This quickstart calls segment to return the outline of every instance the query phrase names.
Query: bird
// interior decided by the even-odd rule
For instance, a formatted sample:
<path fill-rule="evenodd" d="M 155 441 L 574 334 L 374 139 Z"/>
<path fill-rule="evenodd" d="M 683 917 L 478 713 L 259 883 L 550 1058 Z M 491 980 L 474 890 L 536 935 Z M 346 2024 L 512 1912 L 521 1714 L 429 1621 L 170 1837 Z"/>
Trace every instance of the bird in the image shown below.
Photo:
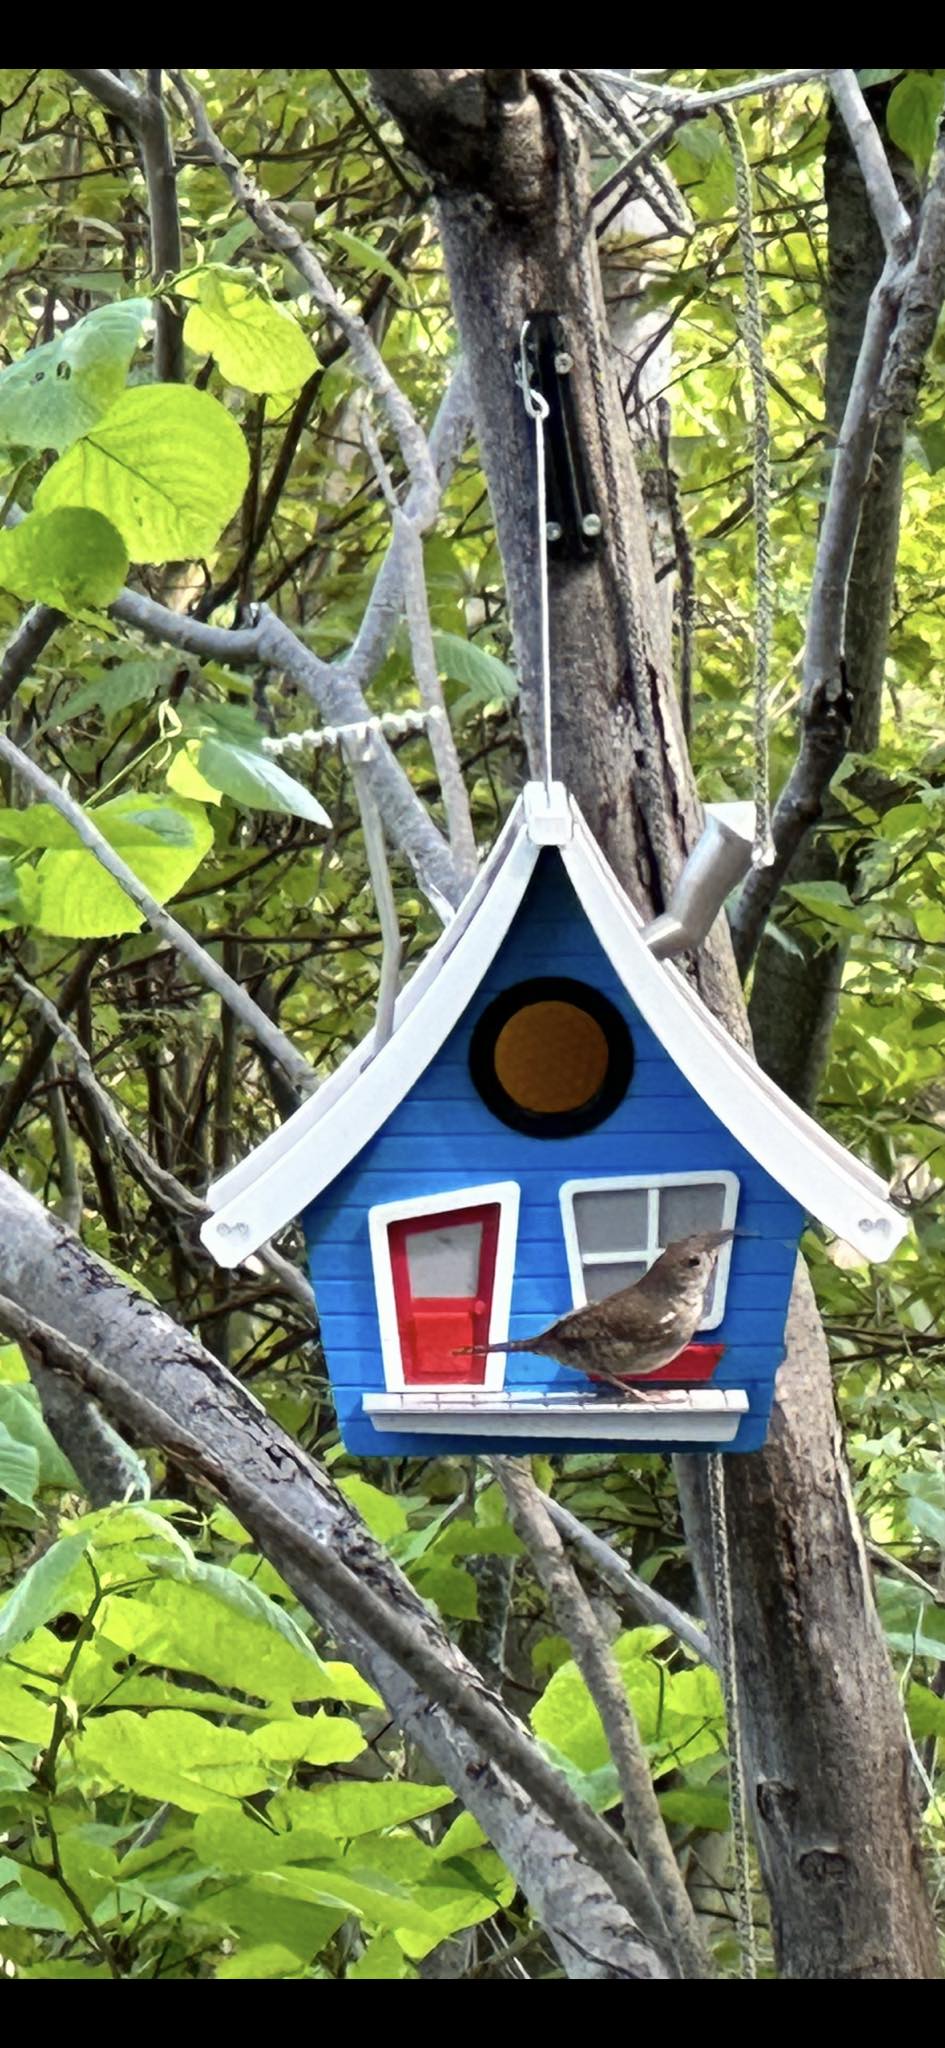
<path fill-rule="evenodd" d="M 573 1310 L 532 1337 L 463 1348 L 468 1352 L 528 1352 L 546 1356 L 626 1395 L 646 1401 L 647 1396 L 629 1382 L 659 1371 L 688 1346 L 699 1325 L 718 1253 L 735 1235 L 729 1228 L 690 1235 L 669 1244 L 645 1274 L 634 1283 L 601 1300 Z"/>

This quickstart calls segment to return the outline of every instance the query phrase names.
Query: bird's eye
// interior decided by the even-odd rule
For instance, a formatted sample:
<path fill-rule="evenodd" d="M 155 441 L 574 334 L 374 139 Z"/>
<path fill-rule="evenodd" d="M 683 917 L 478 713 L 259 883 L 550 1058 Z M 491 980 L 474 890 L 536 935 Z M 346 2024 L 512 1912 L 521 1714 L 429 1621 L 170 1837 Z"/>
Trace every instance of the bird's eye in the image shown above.
<path fill-rule="evenodd" d="M 692 1268 L 698 1267 L 701 1262 L 700 1257 L 697 1255 L 689 1258 L 688 1265 Z"/>

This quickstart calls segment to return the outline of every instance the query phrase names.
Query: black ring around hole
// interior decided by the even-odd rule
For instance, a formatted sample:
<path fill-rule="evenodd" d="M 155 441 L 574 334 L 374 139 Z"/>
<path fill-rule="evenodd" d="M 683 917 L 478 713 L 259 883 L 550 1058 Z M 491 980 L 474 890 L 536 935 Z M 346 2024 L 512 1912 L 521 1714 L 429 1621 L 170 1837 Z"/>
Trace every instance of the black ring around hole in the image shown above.
<path fill-rule="evenodd" d="M 539 977 L 515 984 L 492 1001 L 474 1027 L 469 1048 L 469 1068 L 472 1081 L 487 1108 L 506 1125 L 529 1136 L 549 1139 L 580 1134 L 596 1127 L 614 1112 L 626 1093 L 634 1068 L 633 1041 L 627 1024 L 612 1002 L 598 991 L 582 983 L 563 977 Z M 602 1029 L 607 1043 L 608 1061 L 604 1082 L 587 1102 L 572 1110 L 546 1113 L 530 1111 L 517 1104 L 502 1085 L 495 1071 L 495 1047 L 503 1027 L 522 1009 L 548 1000 L 562 1002 L 588 1014 Z"/>

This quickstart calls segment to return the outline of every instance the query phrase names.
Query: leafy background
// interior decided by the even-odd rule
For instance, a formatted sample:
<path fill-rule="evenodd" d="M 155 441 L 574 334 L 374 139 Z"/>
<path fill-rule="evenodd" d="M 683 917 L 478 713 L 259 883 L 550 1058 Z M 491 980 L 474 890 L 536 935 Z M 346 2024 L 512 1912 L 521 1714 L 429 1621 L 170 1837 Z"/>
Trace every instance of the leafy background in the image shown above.
<path fill-rule="evenodd" d="M 389 523 L 360 440 L 353 373 L 294 276 L 262 246 L 198 151 L 185 149 L 178 183 L 185 242 L 186 387 L 154 386 L 144 189 L 125 133 L 55 72 L 0 71 L 0 427 L 6 492 L 28 515 L 0 535 L 0 627 L 7 638 L 37 596 L 68 615 L 10 712 L 12 736 L 30 744 L 152 890 L 253 991 L 320 1071 L 329 1071 L 373 1020 L 380 938 L 352 792 L 331 750 L 276 762 L 263 741 L 307 726 L 310 708 L 294 694 L 147 644 L 104 614 L 133 562 L 155 596 L 225 622 L 241 597 L 265 598 L 327 659 L 350 645 L 386 544 Z M 0 1527 L 7 1598 L 0 1612 L 0 1951 L 7 1974 L 31 1977 L 412 1977 L 457 1936 L 465 1974 L 549 1974 L 555 1964 L 501 1862 L 351 1666 L 338 1662 L 230 1514 L 149 1453 L 149 1502 L 89 1513 L 40 1413 L 19 1351 L 0 1350 Z M 53 1208 L 80 1220 L 85 1241 L 213 1348 L 320 1461 L 474 1657 L 495 1656 L 496 1613 L 510 1603 L 502 1656 L 506 1695 L 583 1795 L 602 1811 L 619 1801 L 599 1719 L 523 1563 L 495 1484 L 460 1459 L 353 1466 L 340 1451 L 319 1346 L 257 1273 L 214 1273 L 105 1142 L 52 1061 L 23 1089 L 33 1022 L 7 969 L 55 990 L 77 975 L 76 1027 L 130 1129 L 194 1193 L 273 1124 L 272 1090 L 256 1054 L 221 1035 L 214 1005 L 56 813 L 9 787 L 0 814 L 0 943 L 5 961 L 0 1116 L 9 1169 Z M 914 1241 L 875 1271 L 812 1235 L 806 1247 L 827 1326 L 861 1518 L 877 1562 L 881 1609 L 911 1720 L 932 1869 L 945 1879 L 945 1801 L 937 1762 L 945 1732 L 945 1382 L 939 1333 L 945 1298 L 941 662 L 944 353 L 935 355 L 911 433 L 883 732 L 877 753 L 838 778 L 840 881 L 797 887 L 777 907 L 778 944 L 849 939 L 841 1006 L 818 1114 L 916 1201 Z M 719 131 L 705 121 L 682 129 L 669 159 L 698 221 L 692 242 L 616 252 L 674 333 L 672 451 L 697 567 L 694 755 L 704 798 L 749 795 L 753 535 L 731 171 Z M 367 312 L 388 364 L 424 419 L 432 416 L 456 355 L 448 296 L 424 195 L 353 71 L 202 72 L 210 117 L 317 250 L 341 292 Z M 776 782 L 790 765 L 804 620 L 824 478 L 824 99 L 816 83 L 739 114 L 755 171 L 774 432 L 777 619 L 772 741 Z M 481 474 L 471 453 L 453 479 L 425 559 L 436 645 L 482 846 L 492 840 L 523 772 L 502 577 Z M 724 1734 L 716 1679 L 667 1635 L 605 1611 L 673 1835 L 723 1965 L 732 1962 Z M 639 1455 L 534 1462 L 540 1480 L 685 1607 L 696 1602 L 668 1465 Z M 942 100 L 943 73 L 890 73 L 889 133 L 924 176 Z M 433 915 L 396 862 L 394 877 L 409 966 L 436 936 Z M 405 641 L 374 678 L 374 707 L 396 711 L 416 701 Z M 406 771 L 439 817 L 432 759 L 419 735 L 398 745 Z M 62 1104 L 75 1126 L 72 1188 L 63 1169 Z M 741 74 L 694 71 L 683 82 L 714 86 Z M 288 449 L 282 488 L 265 489 Z"/>

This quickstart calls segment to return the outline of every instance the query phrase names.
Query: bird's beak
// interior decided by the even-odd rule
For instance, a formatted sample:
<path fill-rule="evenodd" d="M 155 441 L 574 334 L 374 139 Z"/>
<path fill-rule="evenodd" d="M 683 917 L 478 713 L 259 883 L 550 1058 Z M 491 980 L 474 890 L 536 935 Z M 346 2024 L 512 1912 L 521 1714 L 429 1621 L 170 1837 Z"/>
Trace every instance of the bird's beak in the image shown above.
<path fill-rule="evenodd" d="M 721 1249 L 725 1245 L 732 1242 L 736 1233 L 731 1227 L 706 1234 L 709 1247 Z"/>

